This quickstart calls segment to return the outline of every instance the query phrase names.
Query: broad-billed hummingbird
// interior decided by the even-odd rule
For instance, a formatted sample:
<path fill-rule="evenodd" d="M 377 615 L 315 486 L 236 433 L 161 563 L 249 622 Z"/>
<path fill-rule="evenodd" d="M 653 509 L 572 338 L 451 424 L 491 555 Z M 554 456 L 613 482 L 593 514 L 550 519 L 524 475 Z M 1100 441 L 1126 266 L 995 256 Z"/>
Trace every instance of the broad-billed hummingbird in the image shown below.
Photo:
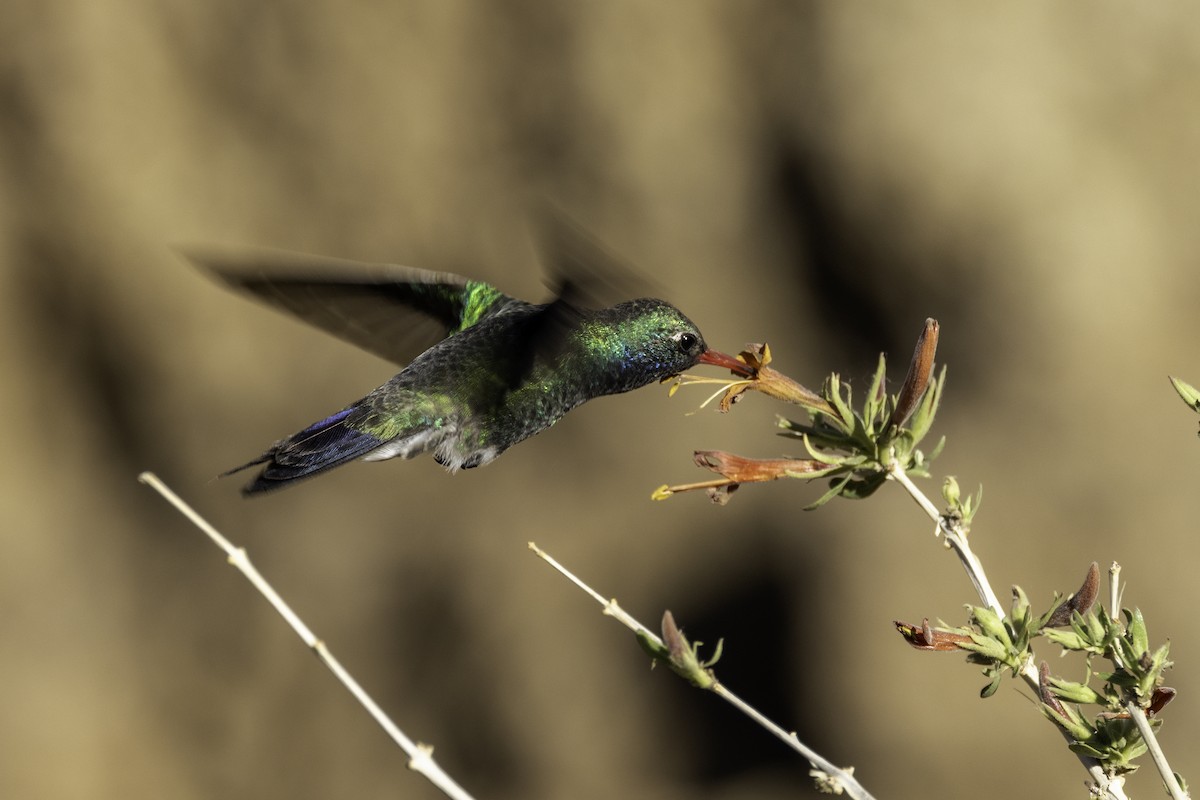
<path fill-rule="evenodd" d="M 360 400 L 272 445 L 258 457 L 223 474 L 228 475 L 259 464 L 266 465 L 243 491 L 247 495 L 279 488 L 355 459 L 411 458 L 426 452 L 452 471 L 486 465 L 511 446 L 553 425 L 573 408 L 595 397 L 629 391 L 680 373 L 700 362 L 749 374 L 744 362 L 708 348 L 697 326 L 667 301 L 645 297 L 598 309 L 587 307 L 585 283 L 570 275 L 560 280 L 555 300 L 535 305 L 509 296 L 488 284 L 451 274 L 390 265 L 374 265 L 280 253 L 239 257 L 189 253 L 193 261 L 227 284 L 405 368 Z M 593 247 L 584 258 L 595 261 L 598 251 Z"/>

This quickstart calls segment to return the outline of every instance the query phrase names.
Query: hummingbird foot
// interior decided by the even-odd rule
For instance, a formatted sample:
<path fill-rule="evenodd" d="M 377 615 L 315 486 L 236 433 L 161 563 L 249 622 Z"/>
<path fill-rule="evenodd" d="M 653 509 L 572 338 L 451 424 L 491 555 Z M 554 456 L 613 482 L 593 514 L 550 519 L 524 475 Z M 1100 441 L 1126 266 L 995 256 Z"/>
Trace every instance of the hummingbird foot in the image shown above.
<path fill-rule="evenodd" d="M 460 469 L 472 469 L 486 464 L 495 459 L 498 453 L 493 447 L 485 450 L 476 452 L 464 457 L 459 454 L 440 450 L 434 454 L 434 460 L 440 465 L 447 468 L 452 473 Z"/>

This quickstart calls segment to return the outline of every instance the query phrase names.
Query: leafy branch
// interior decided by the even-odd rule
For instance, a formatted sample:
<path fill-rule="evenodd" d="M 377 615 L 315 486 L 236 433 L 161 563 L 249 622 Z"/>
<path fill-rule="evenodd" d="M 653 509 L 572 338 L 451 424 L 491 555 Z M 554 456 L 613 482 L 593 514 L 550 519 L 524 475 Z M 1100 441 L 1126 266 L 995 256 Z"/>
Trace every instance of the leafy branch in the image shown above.
<path fill-rule="evenodd" d="M 893 396 L 885 392 L 886 359 L 881 355 L 861 412 L 854 412 L 852 388 L 835 373 L 829 377 L 819 395 L 769 367 L 771 355 L 768 345 L 752 345 L 738 356 L 751 370 L 752 378 L 724 381 L 726 388 L 719 407 L 726 412 L 750 390 L 805 407 L 811 413 L 811 423 L 801 423 L 780 417 L 781 435 L 802 441 L 809 458 L 751 459 L 721 451 L 696 451 L 695 463 L 723 476 L 720 480 L 661 487 L 653 493 L 654 499 L 664 499 L 681 492 L 706 488 L 712 500 L 723 505 L 741 484 L 788 478 L 831 478 L 829 490 L 807 508 L 817 508 L 837 496 L 855 499 L 868 498 L 887 480 L 895 462 L 910 474 L 928 477 L 927 465 L 942 451 L 944 437 L 928 456 L 917 447 L 929 432 L 941 398 L 946 372 L 933 379 L 933 359 L 938 337 L 938 324 L 928 319 L 914 354 L 913 367 L 900 393 Z M 682 386 L 715 381 L 681 376 L 671 392 Z"/>
<path fill-rule="evenodd" d="M 888 481 L 900 484 L 935 524 L 934 533 L 957 555 L 983 604 L 969 607 L 968 624 L 956 628 L 896 622 L 897 629 L 912 646 L 927 652 L 967 652 L 969 662 L 982 665 L 988 681 L 980 695 L 994 695 L 1006 673 L 1020 678 L 1036 693 L 1042 713 L 1057 727 L 1090 775 L 1093 795 L 1122 800 L 1125 776 L 1136 769 L 1135 759 L 1149 752 L 1172 798 L 1187 797 L 1184 779 L 1172 772 L 1153 732 L 1162 724 L 1158 715 L 1176 692 L 1161 685 L 1164 671 L 1170 667 L 1168 643 L 1152 649 L 1140 610 L 1119 609 L 1118 565 L 1110 571 L 1112 607 L 1108 613 L 1092 609 L 1099 587 L 1099 568 L 1093 563 L 1081 588 L 1067 598 L 1057 595 L 1049 608 L 1036 616 L 1023 589 L 1014 586 L 1010 607 L 1003 608 L 967 538 L 982 498 L 982 489 L 964 498 L 954 477 L 946 478 L 941 489 L 946 508 L 940 511 L 912 480 L 930 477 L 929 466 L 945 446 L 942 437 L 927 455 L 919 446 L 930 433 L 945 388 L 945 367 L 934 377 L 934 359 L 939 333 L 937 321 L 929 319 L 920 334 L 905 381 L 896 395 L 886 393 L 886 362 L 882 355 L 859 410 L 854 409 L 851 387 L 836 374 L 829 377 L 818 395 L 770 368 L 770 351 L 766 345 L 753 345 L 739 355 L 751 375 L 728 381 L 719 405 L 724 412 L 748 392 L 755 391 L 804 407 L 810 414 L 806 423 L 780 418 L 781 435 L 802 441 L 807 458 L 754 459 L 720 451 L 696 451 L 696 464 L 719 474 L 720 479 L 660 487 L 652 496 L 662 500 L 679 493 L 704 489 L 713 501 L 724 505 L 741 484 L 792 478 L 829 480 L 829 489 L 807 508 L 814 509 L 838 497 L 859 500 L 870 496 Z M 1084 652 L 1087 667 L 1082 681 L 1052 676 L 1044 660 L 1039 665 L 1031 645 L 1040 637 L 1066 651 Z M 1185 402 L 1200 413 L 1200 392 L 1174 377 L 1171 381 Z M 1101 710 L 1089 717 L 1080 708 L 1095 704 Z M 699 381 L 684 375 L 673 389 Z M 1108 661 L 1108 668 L 1097 669 L 1096 658 Z"/>

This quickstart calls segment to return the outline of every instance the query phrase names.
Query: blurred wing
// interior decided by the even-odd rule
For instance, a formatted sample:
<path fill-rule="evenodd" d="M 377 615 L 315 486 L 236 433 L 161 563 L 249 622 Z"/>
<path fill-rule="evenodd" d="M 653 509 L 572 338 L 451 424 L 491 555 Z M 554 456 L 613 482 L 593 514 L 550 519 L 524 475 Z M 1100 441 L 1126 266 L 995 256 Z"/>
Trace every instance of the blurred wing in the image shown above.
<path fill-rule="evenodd" d="M 235 254 L 188 250 L 183 253 L 196 265 L 221 282 L 380 357 L 402 366 L 437 342 L 507 308 L 527 305 L 486 284 L 456 275 L 392 265 L 372 264 L 274 251 Z"/>
<path fill-rule="evenodd" d="M 530 323 L 527 332 L 530 342 L 529 353 L 548 360 L 554 358 L 569 333 L 589 311 L 607 308 L 621 302 L 637 298 L 662 296 L 653 282 L 615 254 L 556 203 L 548 200 L 540 206 L 534 230 L 547 282 L 555 297 Z"/>
<path fill-rule="evenodd" d="M 569 306 L 581 309 L 607 308 L 619 302 L 642 297 L 662 297 L 661 289 L 645 275 L 619 257 L 557 205 L 547 201 L 541 208 L 535 232 L 548 282 L 556 298 Z"/>

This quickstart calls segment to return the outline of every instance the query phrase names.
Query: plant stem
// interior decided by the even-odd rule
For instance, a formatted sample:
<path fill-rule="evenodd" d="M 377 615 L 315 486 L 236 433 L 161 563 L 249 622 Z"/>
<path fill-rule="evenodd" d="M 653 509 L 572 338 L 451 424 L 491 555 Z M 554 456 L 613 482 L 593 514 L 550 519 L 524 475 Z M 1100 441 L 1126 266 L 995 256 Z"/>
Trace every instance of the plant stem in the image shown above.
<path fill-rule="evenodd" d="M 1173 800 L 1188 800 L 1189 795 L 1181 788 L 1148 720 L 1144 711 L 1135 701 L 1131 700 L 1125 705 L 1126 710 L 1130 715 L 1141 734 L 1160 776 L 1163 780 L 1166 788 Z"/>
<path fill-rule="evenodd" d="M 424 776 L 445 795 L 456 800 L 474 800 L 433 760 L 433 746 L 414 742 L 400 730 L 336 659 L 321 640 L 316 637 L 251 563 L 244 548 L 235 548 L 227 539 L 151 472 L 143 472 L 138 477 L 139 481 L 150 486 L 213 541 L 222 550 L 227 554 L 229 563 L 240 571 L 284 619 L 293 630 L 409 757 L 408 767 Z"/>
<path fill-rule="evenodd" d="M 888 477 L 902 485 L 909 494 L 936 524 L 934 536 L 942 535 L 949 546 L 955 550 L 978 594 L 985 604 L 1003 618 L 1006 613 L 993 590 L 981 563 L 970 547 L 959 521 L 940 513 L 929 498 L 913 483 L 899 462 L 892 460 Z"/>

